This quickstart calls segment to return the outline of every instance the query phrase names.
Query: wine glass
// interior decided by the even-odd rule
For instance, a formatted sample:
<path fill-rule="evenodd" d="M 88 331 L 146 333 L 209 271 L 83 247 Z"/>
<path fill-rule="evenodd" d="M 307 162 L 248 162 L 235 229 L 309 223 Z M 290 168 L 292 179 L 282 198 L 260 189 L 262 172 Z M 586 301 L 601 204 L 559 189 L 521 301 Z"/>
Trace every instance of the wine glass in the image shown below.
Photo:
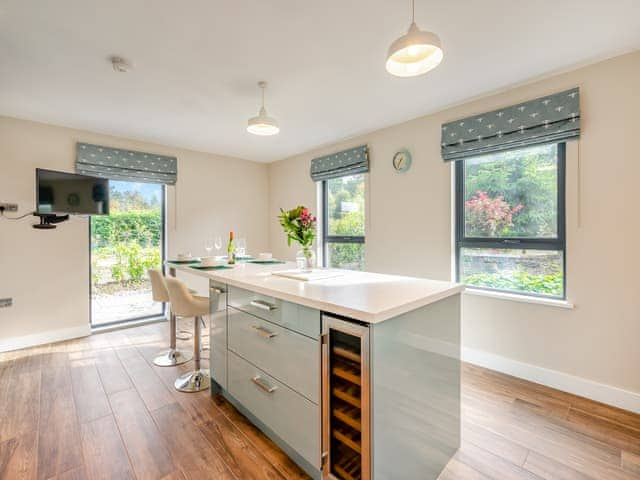
<path fill-rule="evenodd" d="M 213 249 L 213 245 L 211 240 L 209 239 L 207 239 L 205 245 L 205 251 L 207 252 L 207 256 L 209 257 L 211 256 L 211 252 Z"/>
<path fill-rule="evenodd" d="M 214 244 L 217 256 L 219 255 L 222 247 L 222 238 L 220 235 L 216 235 L 214 238 Z"/>
<path fill-rule="evenodd" d="M 245 256 L 246 250 L 246 239 L 244 238 L 239 238 L 237 241 L 236 248 L 236 252 L 239 257 L 241 257 Z"/>

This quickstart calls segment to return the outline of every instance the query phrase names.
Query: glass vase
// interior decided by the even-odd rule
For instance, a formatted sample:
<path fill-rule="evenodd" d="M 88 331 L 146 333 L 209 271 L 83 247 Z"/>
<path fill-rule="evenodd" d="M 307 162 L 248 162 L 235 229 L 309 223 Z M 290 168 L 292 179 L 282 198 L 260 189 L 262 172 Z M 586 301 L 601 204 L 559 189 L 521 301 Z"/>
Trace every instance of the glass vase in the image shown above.
<path fill-rule="evenodd" d="M 302 272 L 311 272 L 315 268 L 316 264 L 316 257 L 315 253 L 311 247 L 308 247 L 298 251 L 296 255 L 296 262 L 298 269 Z"/>

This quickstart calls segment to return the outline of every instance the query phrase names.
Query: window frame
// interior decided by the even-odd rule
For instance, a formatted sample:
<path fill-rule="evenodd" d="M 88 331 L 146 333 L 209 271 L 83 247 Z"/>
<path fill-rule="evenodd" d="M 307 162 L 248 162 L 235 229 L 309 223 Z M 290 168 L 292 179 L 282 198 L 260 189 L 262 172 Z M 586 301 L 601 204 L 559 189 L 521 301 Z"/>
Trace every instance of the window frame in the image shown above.
<path fill-rule="evenodd" d="M 460 256 L 462 248 L 526 249 L 558 251 L 562 253 L 563 271 L 563 291 L 561 297 L 534 293 L 473 285 L 468 288 L 542 298 L 548 298 L 566 300 L 567 287 L 566 256 L 566 142 L 557 142 L 557 149 L 558 168 L 557 177 L 558 206 L 557 217 L 557 238 L 534 238 L 512 237 L 502 239 L 481 237 L 467 237 L 465 233 L 465 212 L 464 208 L 465 196 L 465 168 L 466 158 L 455 161 L 455 235 L 456 281 L 461 282 L 462 268 Z M 521 147 L 513 150 L 523 149 L 528 147 Z"/>
<path fill-rule="evenodd" d="M 328 248 L 330 243 L 343 244 L 349 244 L 353 243 L 360 244 L 365 244 L 365 235 L 359 236 L 346 236 L 330 235 L 328 234 L 329 226 L 329 217 L 328 213 L 329 209 L 328 198 L 328 180 L 322 180 L 322 261 L 323 267 L 328 267 Z M 366 224 L 366 194 L 365 196 L 365 226 Z M 365 179 L 365 190 L 366 188 L 366 176 Z M 339 179 L 343 177 L 335 177 Z"/>

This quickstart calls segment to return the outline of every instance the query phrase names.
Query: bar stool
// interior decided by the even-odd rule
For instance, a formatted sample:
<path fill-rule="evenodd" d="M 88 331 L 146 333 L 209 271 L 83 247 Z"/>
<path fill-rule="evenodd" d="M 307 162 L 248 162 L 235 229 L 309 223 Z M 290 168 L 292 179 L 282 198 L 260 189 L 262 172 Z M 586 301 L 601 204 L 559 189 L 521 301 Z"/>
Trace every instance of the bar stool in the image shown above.
<path fill-rule="evenodd" d="M 192 354 L 188 352 L 176 348 L 176 316 L 170 304 L 170 299 L 164 277 L 161 271 L 156 269 L 149 269 L 148 274 L 151 282 L 152 290 L 152 297 L 154 301 L 161 302 L 169 304 L 170 334 L 170 348 L 160 353 L 154 358 L 153 363 L 158 366 L 174 366 L 182 364 L 192 359 Z"/>
<path fill-rule="evenodd" d="M 200 360 L 201 344 L 201 328 L 202 316 L 209 314 L 210 310 L 209 299 L 206 297 L 193 296 L 182 281 L 173 277 L 167 277 L 165 280 L 171 303 L 174 314 L 183 317 L 194 317 L 194 332 L 193 336 L 194 342 L 193 350 L 194 370 L 177 378 L 174 385 L 177 390 L 184 392 L 195 392 L 208 389 L 210 385 L 210 375 L 208 369 L 201 369 Z"/>

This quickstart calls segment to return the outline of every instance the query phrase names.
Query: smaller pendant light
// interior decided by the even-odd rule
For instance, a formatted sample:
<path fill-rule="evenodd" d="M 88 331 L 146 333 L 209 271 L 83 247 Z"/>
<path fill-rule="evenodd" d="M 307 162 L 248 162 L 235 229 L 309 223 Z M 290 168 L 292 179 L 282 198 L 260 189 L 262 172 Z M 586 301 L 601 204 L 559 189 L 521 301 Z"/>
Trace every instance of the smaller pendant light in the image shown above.
<path fill-rule="evenodd" d="M 412 0 L 412 22 L 407 33 L 394 41 L 389 48 L 386 65 L 386 69 L 391 75 L 402 77 L 411 77 L 421 75 L 426 73 L 439 65 L 443 58 L 443 52 L 439 38 L 435 33 L 423 31 L 419 29 L 415 22 L 415 0 Z"/>
<path fill-rule="evenodd" d="M 266 81 L 261 81 L 257 84 L 262 90 L 262 104 L 258 116 L 252 117 L 248 121 L 247 131 L 255 135 L 268 136 L 278 134 L 280 130 L 276 120 L 268 116 L 264 104 L 264 91 L 267 85 Z"/>

